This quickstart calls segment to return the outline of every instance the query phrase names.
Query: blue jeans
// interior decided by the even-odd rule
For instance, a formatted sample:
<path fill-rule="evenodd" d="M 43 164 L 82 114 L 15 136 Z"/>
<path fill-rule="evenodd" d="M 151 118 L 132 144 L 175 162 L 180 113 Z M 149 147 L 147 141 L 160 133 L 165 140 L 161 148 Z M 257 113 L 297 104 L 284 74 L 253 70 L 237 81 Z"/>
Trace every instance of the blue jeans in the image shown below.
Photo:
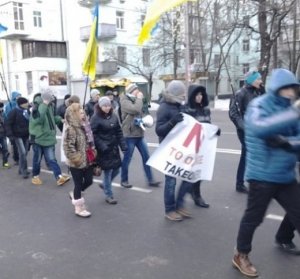
<path fill-rule="evenodd" d="M 4 135 L 4 137 L 0 137 L 0 144 L 2 148 L 2 155 L 3 165 L 7 163 L 8 161 L 9 154 L 7 144 L 7 139 Z"/>
<path fill-rule="evenodd" d="M 104 192 L 107 198 L 113 198 L 112 185 L 111 185 L 113 180 L 119 173 L 119 168 L 115 168 L 117 169 L 113 169 L 103 170 L 104 174 L 104 179 L 103 183 L 104 188 Z"/>
<path fill-rule="evenodd" d="M 28 169 L 27 164 L 27 160 L 28 146 L 29 142 L 28 138 L 15 138 L 14 140 L 16 145 L 18 149 L 19 159 L 19 174 L 22 175 L 27 175 Z"/>
<path fill-rule="evenodd" d="M 57 162 L 55 155 L 55 148 L 54 146 L 50 146 L 46 147 L 34 143 L 33 146 L 33 164 L 32 175 L 37 177 L 40 173 L 40 167 L 42 156 L 43 154 L 44 156 L 47 164 L 51 169 L 56 179 L 57 180 L 61 174 L 61 170 L 60 167 Z"/>
<path fill-rule="evenodd" d="M 128 182 L 128 171 L 129 165 L 131 161 L 135 147 L 137 147 L 138 150 L 142 158 L 144 171 L 146 176 L 149 183 L 153 181 L 153 177 L 151 169 L 146 163 L 149 158 L 149 153 L 147 145 L 143 137 L 140 137 L 136 138 L 125 138 L 128 149 L 127 150 L 124 154 L 124 157 L 122 162 L 121 179 L 122 182 Z"/>
<path fill-rule="evenodd" d="M 187 182 L 183 180 L 178 191 L 177 198 L 175 199 L 176 179 L 176 178 L 169 176 L 165 175 L 165 183 L 164 194 L 165 212 L 167 213 L 175 210 L 184 207 L 184 198 L 186 194 L 186 193 L 190 192 L 190 188 L 192 187 L 192 183 Z"/>

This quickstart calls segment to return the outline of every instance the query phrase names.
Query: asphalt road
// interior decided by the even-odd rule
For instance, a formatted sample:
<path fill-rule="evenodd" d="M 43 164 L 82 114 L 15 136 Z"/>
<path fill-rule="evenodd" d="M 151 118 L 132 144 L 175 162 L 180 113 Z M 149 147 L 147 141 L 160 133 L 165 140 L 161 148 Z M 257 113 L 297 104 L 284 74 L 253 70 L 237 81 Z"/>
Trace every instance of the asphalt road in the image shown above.
<path fill-rule="evenodd" d="M 73 188 L 72 181 L 62 187 L 56 186 L 53 176 L 45 171 L 41 176 L 45 185 L 35 187 L 30 181 L 18 177 L 16 167 L 6 170 L 0 170 L 0 185 L 1 189 L 0 202 L 0 279 L 177 279 L 229 279 L 244 278 L 232 267 L 231 263 L 239 222 L 246 204 L 246 195 L 234 192 L 234 181 L 238 158 L 239 144 L 233 127 L 224 111 L 212 111 L 213 122 L 221 127 L 222 134 L 219 140 L 213 181 L 203 183 L 202 194 L 211 205 L 209 209 L 197 209 L 187 196 L 187 206 L 193 214 L 193 218 L 179 223 L 175 223 L 165 220 L 163 204 L 163 187 L 156 189 L 148 189 L 144 178 L 140 157 L 136 153 L 130 168 L 130 181 L 136 187 L 132 190 L 121 188 L 116 185 L 113 190 L 119 202 L 116 206 L 105 204 L 103 193 L 95 183 L 88 190 L 85 197 L 92 215 L 90 219 L 81 219 L 73 214 L 73 208 L 67 194 Z M 261 274 L 259 278 L 270 279 L 299 278 L 300 257 L 285 255 L 274 246 L 274 236 L 283 212 L 277 203 L 273 202 L 261 227 L 256 231 L 251 258 Z M 158 140 L 152 128 L 146 134 L 147 143 L 155 144 Z M 155 170 L 155 175 L 158 180 L 163 181 L 163 176 Z M 300 246 L 298 235 L 294 241 Z M 118 177 L 115 182 L 120 182 Z M 150 147 L 151 152 L 155 149 Z"/>

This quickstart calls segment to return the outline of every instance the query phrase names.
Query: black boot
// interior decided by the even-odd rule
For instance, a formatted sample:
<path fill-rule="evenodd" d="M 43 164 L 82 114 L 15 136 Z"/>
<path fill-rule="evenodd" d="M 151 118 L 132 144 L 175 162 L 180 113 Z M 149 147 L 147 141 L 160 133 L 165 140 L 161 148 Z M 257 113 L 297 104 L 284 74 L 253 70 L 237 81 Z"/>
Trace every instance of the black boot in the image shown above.
<path fill-rule="evenodd" d="M 194 201 L 195 205 L 200 207 L 207 208 L 209 207 L 209 204 L 205 202 L 206 201 L 202 198 L 200 190 L 200 186 L 201 182 L 200 181 L 195 183 L 194 183 L 192 188 L 191 191 L 192 197 Z"/>

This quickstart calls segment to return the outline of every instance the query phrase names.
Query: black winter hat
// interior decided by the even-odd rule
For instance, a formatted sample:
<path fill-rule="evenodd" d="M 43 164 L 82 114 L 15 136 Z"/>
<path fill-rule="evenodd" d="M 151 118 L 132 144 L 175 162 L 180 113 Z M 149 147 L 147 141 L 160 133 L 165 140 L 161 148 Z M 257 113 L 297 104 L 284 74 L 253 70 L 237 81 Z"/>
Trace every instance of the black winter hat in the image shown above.
<path fill-rule="evenodd" d="M 3 108 L 4 107 L 4 103 L 0 101 L 0 108 Z"/>
<path fill-rule="evenodd" d="M 66 94 L 64 97 L 64 100 L 66 100 L 70 98 L 72 96 L 70 94 Z"/>
<path fill-rule="evenodd" d="M 29 102 L 28 101 L 27 99 L 23 97 L 19 97 L 17 100 L 17 105 L 20 106 Z"/>

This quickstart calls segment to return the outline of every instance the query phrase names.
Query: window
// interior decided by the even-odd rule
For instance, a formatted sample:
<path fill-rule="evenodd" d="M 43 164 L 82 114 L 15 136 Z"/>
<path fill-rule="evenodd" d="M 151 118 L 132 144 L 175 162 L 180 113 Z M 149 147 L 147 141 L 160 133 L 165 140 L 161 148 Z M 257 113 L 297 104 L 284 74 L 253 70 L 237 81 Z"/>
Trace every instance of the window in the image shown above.
<path fill-rule="evenodd" d="M 143 59 L 143 66 L 149 67 L 150 65 L 150 49 L 146 48 L 144 48 L 142 49 Z"/>
<path fill-rule="evenodd" d="M 20 90 L 20 86 L 19 75 L 16 75 L 14 76 L 15 80 L 15 88 L 18 92 Z"/>
<path fill-rule="evenodd" d="M 42 28 L 40 27 L 42 27 L 42 23 L 41 12 L 39 11 L 33 11 L 33 21 L 34 27 Z"/>
<path fill-rule="evenodd" d="M 249 63 L 244 63 L 243 66 L 243 74 L 245 74 L 249 72 L 250 67 Z"/>
<path fill-rule="evenodd" d="M 244 39 L 243 42 L 243 50 L 244 52 L 248 52 L 250 49 L 250 40 L 248 39 Z"/>
<path fill-rule="evenodd" d="M 145 19 L 145 15 L 141 15 L 141 26 L 143 26 Z"/>
<path fill-rule="evenodd" d="M 126 47 L 122 47 L 118 46 L 117 51 L 117 53 L 118 61 L 122 63 L 126 63 L 127 59 L 126 54 Z"/>
<path fill-rule="evenodd" d="M 23 9 L 23 4 L 21 3 L 13 3 L 14 19 L 14 25 L 16 30 L 24 30 L 24 26 Z"/>
<path fill-rule="evenodd" d="M 220 55 L 219 54 L 215 54 L 214 57 L 214 67 L 217 68 L 219 67 L 220 63 Z"/>
<path fill-rule="evenodd" d="M 125 29 L 124 24 L 124 12 L 117 11 L 116 14 L 116 23 L 117 29 L 123 30 Z"/>
<path fill-rule="evenodd" d="M 28 72 L 26 72 L 27 84 L 27 88 L 28 94 L 32 94 L 33 92 L 33 87 L 32 76 L 32 72 L 30 71 Z"/>
<path fill-rule="evenodd" d="M 245 26 L 249 26 L 250 24 L 250 17 L 248 16 L 244 16 L 243 18 L 243 22 Z"/>
<path fill-rule="evenodd" d="M 66 50 L 66 44 L 62 42 L 54 42 L 34 41 L 22 41 L 22 49 L 23 59 L 34 57 L 46 57 L 61 58 L 65 58 L 67 57 Z"/>

